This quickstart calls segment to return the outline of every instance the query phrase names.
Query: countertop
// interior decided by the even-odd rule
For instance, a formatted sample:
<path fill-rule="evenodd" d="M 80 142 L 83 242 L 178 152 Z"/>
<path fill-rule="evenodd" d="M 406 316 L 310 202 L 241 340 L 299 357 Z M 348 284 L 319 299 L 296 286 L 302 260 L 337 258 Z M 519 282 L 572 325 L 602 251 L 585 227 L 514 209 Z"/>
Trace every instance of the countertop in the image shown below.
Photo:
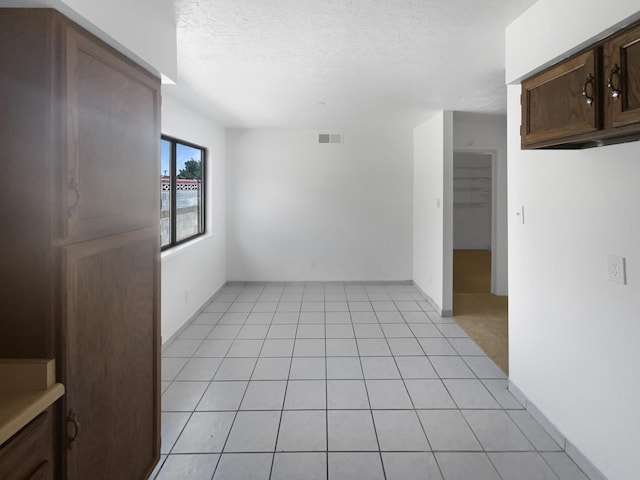
<path fill-rule="evenodd" d="M 55 360 L 27 359 L 0 359 L 0 446 L 56 401 L 65 393 L 64 385 L 55 382 Z"/>

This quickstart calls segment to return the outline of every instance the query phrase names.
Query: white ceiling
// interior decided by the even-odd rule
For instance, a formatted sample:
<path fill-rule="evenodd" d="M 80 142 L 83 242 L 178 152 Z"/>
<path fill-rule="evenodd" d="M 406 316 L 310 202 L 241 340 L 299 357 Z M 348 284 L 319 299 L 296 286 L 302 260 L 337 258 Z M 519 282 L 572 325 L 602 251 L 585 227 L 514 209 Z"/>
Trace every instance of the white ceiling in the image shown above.
<path fill-rule="evenodd" d="M 504 31 L 506 26 L 536 1 L 533 0 L 174 0 L 178 33 L 178 85 L 165 88 L 227 127 L 275 127 L 320 128 L 397 125 L 414 126 L 429 116 L 432 110 L 445 110 L 502 113 L 506 112 L 506 89 L 504 85 Z M 313 104 L 324 101 L 325 108 Z"/>

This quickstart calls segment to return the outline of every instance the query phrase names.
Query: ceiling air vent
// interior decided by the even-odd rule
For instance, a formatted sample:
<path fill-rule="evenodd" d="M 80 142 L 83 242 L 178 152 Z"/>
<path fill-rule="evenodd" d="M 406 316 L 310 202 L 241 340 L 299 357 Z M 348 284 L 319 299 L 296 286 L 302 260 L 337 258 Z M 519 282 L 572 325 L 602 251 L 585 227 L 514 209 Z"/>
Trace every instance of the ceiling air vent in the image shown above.
<path fill-rule="evenodd" d="M 318 134 L 318 143 L 323 144 L 341 144 L 342 142 L 342 134 L 330 134 L 320 133 L 322 134 Z"/>

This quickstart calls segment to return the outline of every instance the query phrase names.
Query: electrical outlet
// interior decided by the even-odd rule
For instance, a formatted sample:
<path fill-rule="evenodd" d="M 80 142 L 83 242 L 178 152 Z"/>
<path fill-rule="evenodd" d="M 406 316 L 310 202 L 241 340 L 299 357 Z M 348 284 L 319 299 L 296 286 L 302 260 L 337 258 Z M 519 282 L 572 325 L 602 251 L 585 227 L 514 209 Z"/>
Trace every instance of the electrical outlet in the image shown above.
<path fill-rule="evenodd" d="M 620 284 L 625 285 L 626 283 L 625 258 L 620 256 L 608 255 L 607 259 L 608 271 L 608 280 L 611 282 Z"/>

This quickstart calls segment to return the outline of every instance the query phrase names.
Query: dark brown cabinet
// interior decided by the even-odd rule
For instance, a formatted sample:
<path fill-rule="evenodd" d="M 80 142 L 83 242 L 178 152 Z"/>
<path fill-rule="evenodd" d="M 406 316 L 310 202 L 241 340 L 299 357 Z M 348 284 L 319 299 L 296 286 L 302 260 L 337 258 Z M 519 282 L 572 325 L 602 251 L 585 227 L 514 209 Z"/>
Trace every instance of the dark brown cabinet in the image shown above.
<path fill-rule="evenodd" d="M 57 379 L 66 386 L 66 393 L 56 411 L 56 477 L 72 480 L 97 479 L 146 479 L 160 456 L 159 362 L 160 346 L 159 321 L 159 206 L 160 80 L 61 15 L 51 9 L 0 9 L 0 140 L 3 170 L 10 179 L 1 191 L 0 222 L 3 226 L 0 249 L 5 280 L 0 296 L 4 309 L 0 326 L 0 358 L 56 358 Z"/>
<path fill-rule="evenodd" d="M 583 148 L 640 139 L 640 25 L 634 25 L 577 54 L 570 58 L 522 82 L 522 113 L 521 142 L 522 148 Z"/>
<path fill-rule="evenodd" d="M 604 46 L 604 73 L 606 77 L 604 84 L 606 127 L 619 128 L 640 123 L 640 24 L 610 39 Z"/>
<path fill-rule="evenodd" d="M 523 99 L 527 102 L 523 106 L 523 131 L 522 142 L 523 146 L 535 145 L 539 143 L 565 139 L 570 136 L 597 132 L 600 126 L 600 102 L 595 100 L 600 60 L 599 50 L 594 48 L 578 55 L 530 79 L 523 83 Z"/>

